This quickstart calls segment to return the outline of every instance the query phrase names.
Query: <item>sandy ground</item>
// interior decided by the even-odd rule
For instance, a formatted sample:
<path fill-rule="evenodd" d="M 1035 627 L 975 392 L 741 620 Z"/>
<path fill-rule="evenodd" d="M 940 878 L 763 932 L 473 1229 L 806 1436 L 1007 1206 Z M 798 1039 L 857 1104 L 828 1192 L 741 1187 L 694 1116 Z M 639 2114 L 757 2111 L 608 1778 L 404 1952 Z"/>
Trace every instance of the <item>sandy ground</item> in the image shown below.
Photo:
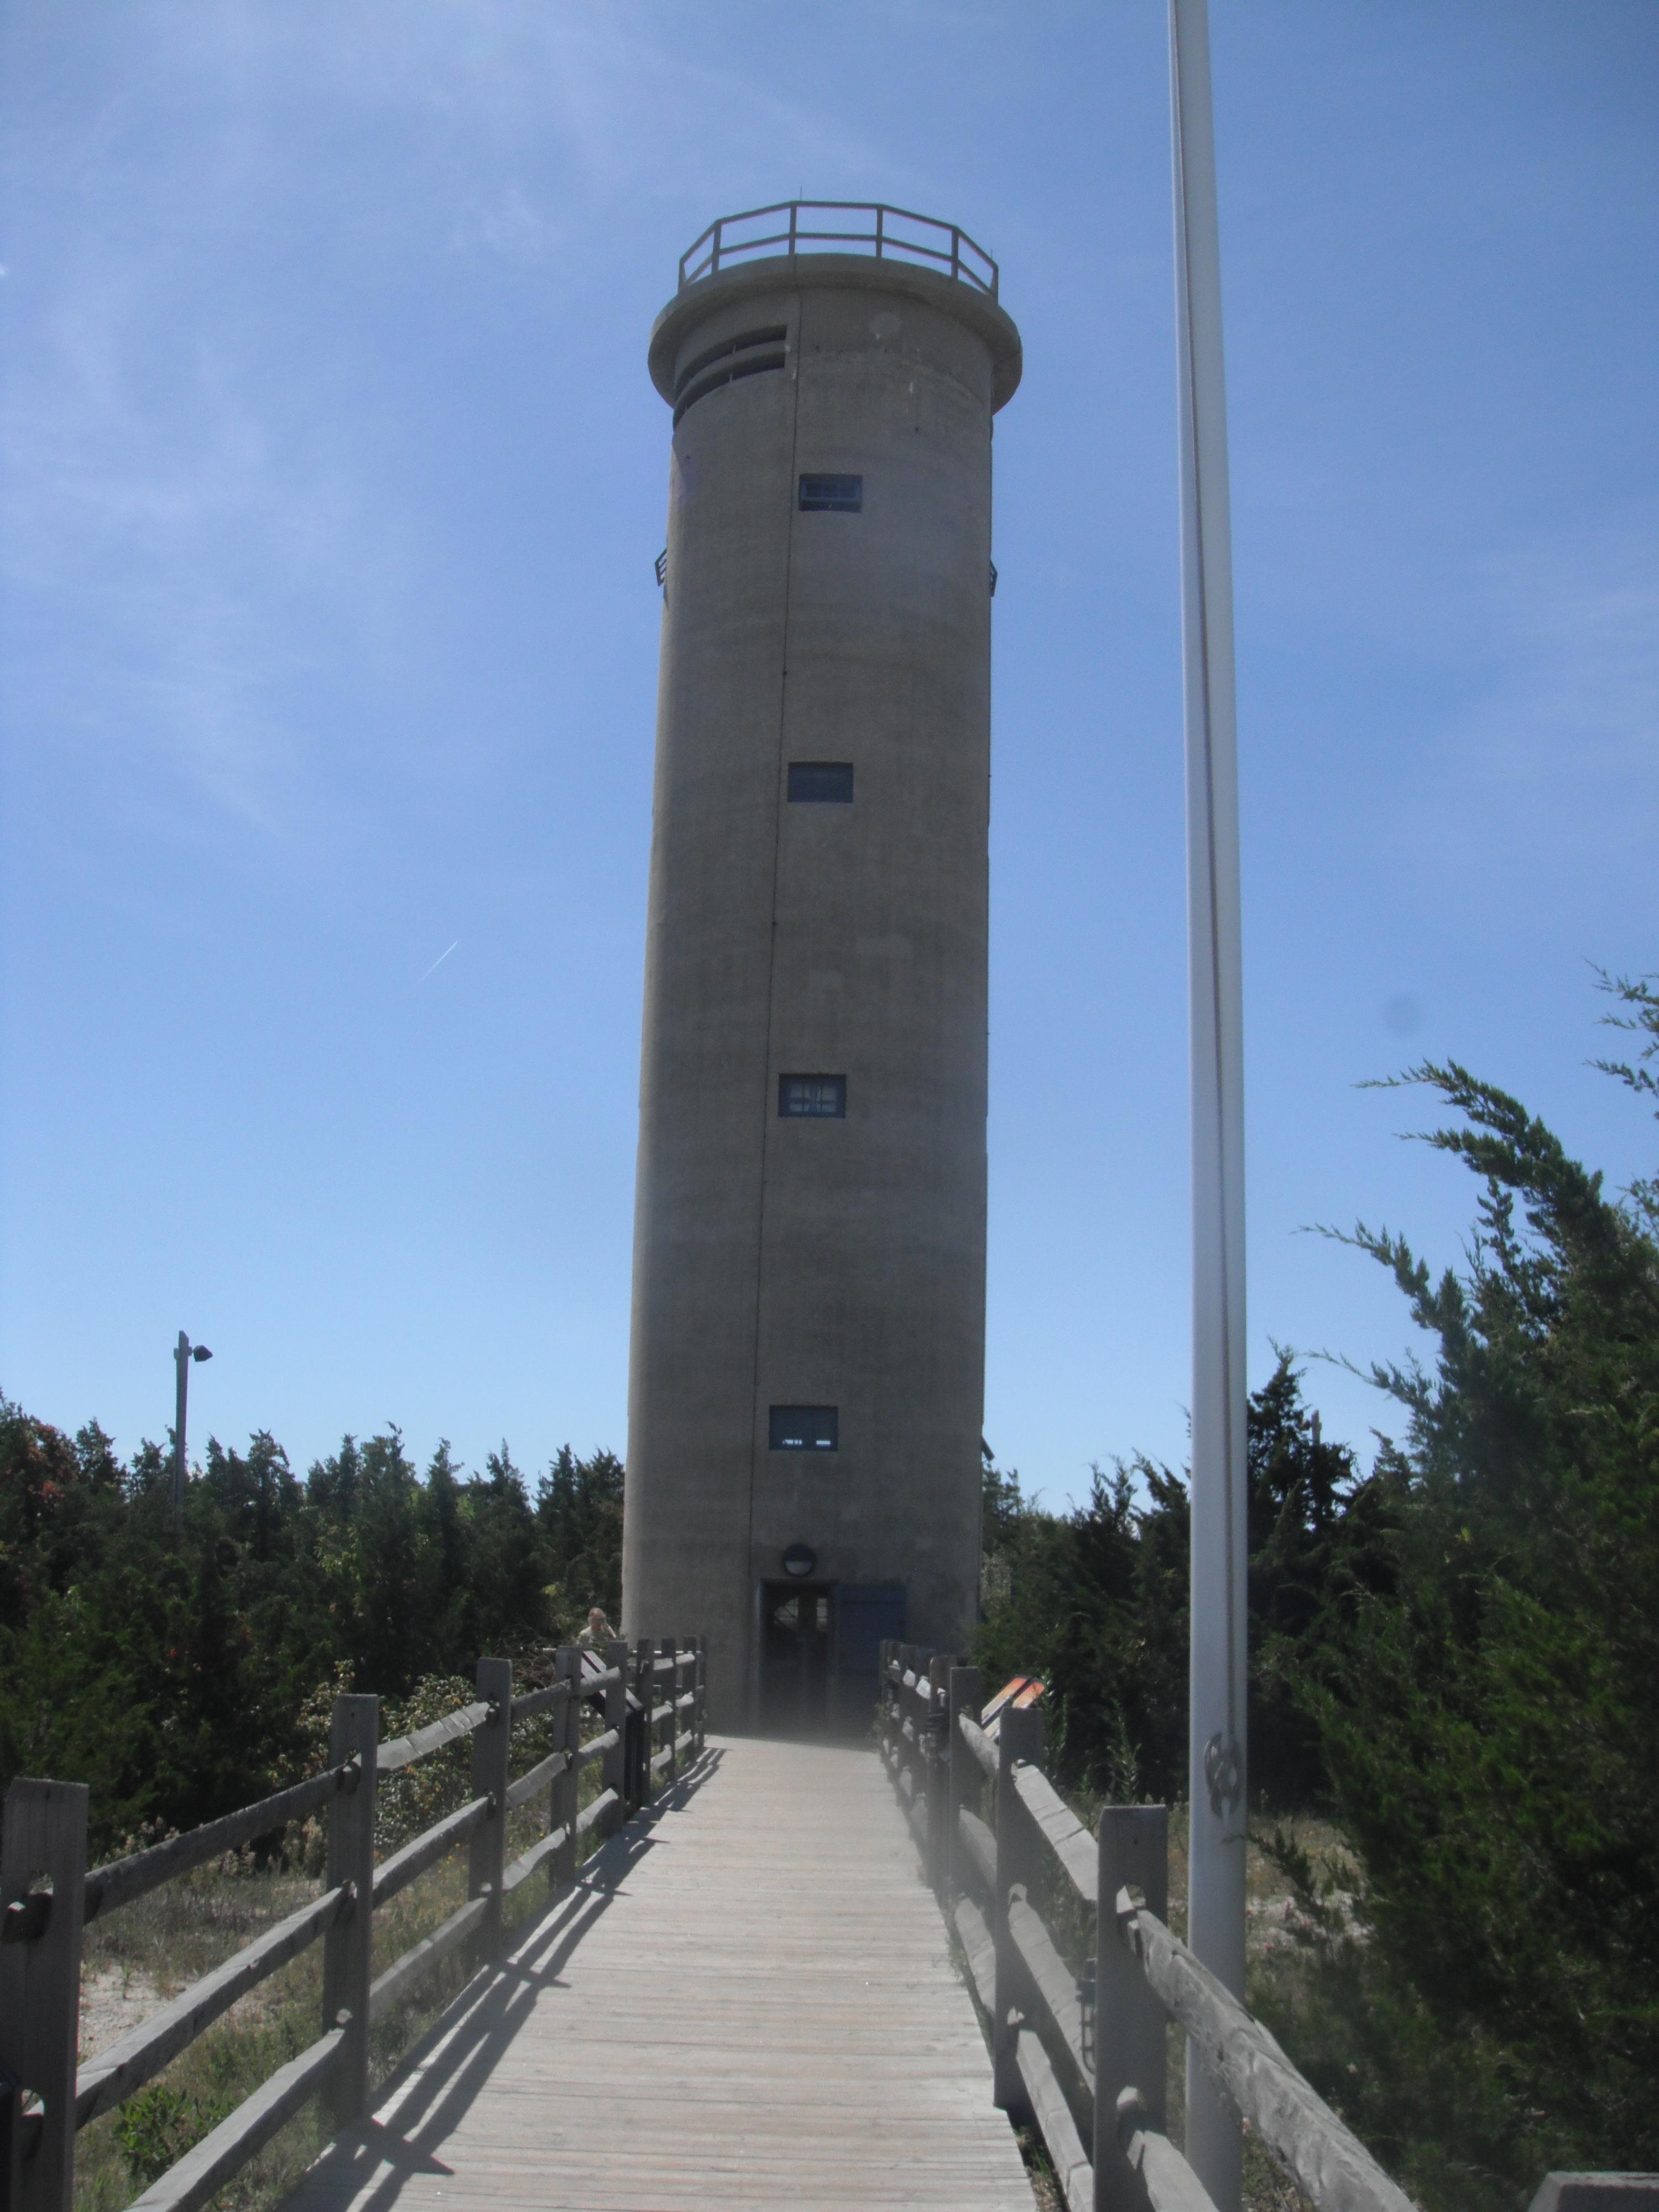
<path fill-rule="evenodd" d="M 83 1973 L 79 2021 L 79 2058 L 84 2062 L 108 2047 L 166 2001 L 159 1984 L 140 1971 L 112 1964 Z"/>

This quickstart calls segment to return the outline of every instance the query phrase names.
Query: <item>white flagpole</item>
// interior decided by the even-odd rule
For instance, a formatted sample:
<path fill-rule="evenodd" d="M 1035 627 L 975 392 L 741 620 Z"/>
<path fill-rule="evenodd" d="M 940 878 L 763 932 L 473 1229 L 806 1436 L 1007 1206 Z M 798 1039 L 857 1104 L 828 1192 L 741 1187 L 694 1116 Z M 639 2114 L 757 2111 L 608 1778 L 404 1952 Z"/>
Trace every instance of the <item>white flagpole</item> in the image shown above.
<path fill-rule="evenodd" d="M 1206 0 L 1170 0 L 1175 211 L 1177 283 L 1189 947 L 1193 1303 L 1188 1942 L 1226 1987 L 1243 1996 L 1244 1961 L 1247 1609 L 1245 1289 L 1240 893 L 1231 538 L 1216 185 Z M 1187 2069 L 1186 2155 L 1219 2212 L 1237 2212 L 1242 2191 L 1242 2138 L 1237 2114 L 1212 2084 L 1189 2043 Z"/>

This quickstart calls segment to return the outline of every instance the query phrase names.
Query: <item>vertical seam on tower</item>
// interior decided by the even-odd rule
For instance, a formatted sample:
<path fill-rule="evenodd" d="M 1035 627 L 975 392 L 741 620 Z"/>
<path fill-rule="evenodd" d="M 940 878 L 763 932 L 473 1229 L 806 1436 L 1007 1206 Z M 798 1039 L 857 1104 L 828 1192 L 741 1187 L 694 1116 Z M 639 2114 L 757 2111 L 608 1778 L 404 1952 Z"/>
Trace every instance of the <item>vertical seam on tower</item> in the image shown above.
<path fill-rule="evenodd" d="M 783 788 L 793 576 L 793 553 L 797 511 L 795 498 L 804 294 L 795 295 L 794 355 L 789 465 L 786 489 L 788 496 L 773 823 L 773 874 L 769 919 L 767 1009 L 761 1104 L 763 1119 L 752 1339 L 750 1413 L 750 1458 L 746 1536 L 749 1571 L 752 1571 L 755 1498 L 758 1462 L 758 1393 L 762 1297 L 769 1147 L 773 1134 L 771 1107 L 772 1053 Z M 759 1719 L 759 1669 L 763 1645 L 764 1623 L 757 1624 L 751 1607 L 748 1611 L 757 1642 L 750 1658 L 749 1686 Z"/>

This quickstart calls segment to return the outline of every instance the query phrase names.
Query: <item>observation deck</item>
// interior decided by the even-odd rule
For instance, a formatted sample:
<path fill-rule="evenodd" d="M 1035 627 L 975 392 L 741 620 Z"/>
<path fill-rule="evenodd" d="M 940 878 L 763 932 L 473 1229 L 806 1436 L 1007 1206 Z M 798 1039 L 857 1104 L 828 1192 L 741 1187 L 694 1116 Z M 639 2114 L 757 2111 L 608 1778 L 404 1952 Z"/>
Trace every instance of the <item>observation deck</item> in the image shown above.
<path fill-rule="evenodd" d="M 756 258 L 826 252 L 850 252 L 929 268 L 975 290 L 995 302 L 999 295 L 998 263 L 957 225 L 885 204 L 799 199 L 718 217 L 679 258 L 679 291 Z"/>
<path fill-rule="evenodd" d="M 679 258 L 677 291 L 653 324 L 648 357 L 652 380 L 664 398 L 677 405 L 682 345 L 717 307 L 786 287 L 833 289 L 853 285 L 920 301 L 963 323 L 985 343 L 992 357 L 992 410 L 1004 406 L 1019 384 L 1024 361 L 1018 330 L 1000 303 L 999 264 L 961 226 L 881 203 L 796 200 L 719 216 Z"/>

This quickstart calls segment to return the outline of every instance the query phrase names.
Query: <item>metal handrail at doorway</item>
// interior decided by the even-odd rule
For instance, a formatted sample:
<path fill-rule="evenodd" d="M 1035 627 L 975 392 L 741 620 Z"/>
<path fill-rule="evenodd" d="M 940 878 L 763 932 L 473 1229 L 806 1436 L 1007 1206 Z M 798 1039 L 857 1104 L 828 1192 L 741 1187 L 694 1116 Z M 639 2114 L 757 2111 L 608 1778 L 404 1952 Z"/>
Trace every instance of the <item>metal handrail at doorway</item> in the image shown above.
<path fill-rule="evenodd" d="M 797 200 L 717 217 L 679 259 L 679 290 L 738 262 L 781 248 L 786 254 L 836 247 L 933 266 L 995 301 L 999 285 L 998 264 L 958 226 L 885 204 Z M 823 227 L 818 217 L 836 218 L 836 227 Z"/>

